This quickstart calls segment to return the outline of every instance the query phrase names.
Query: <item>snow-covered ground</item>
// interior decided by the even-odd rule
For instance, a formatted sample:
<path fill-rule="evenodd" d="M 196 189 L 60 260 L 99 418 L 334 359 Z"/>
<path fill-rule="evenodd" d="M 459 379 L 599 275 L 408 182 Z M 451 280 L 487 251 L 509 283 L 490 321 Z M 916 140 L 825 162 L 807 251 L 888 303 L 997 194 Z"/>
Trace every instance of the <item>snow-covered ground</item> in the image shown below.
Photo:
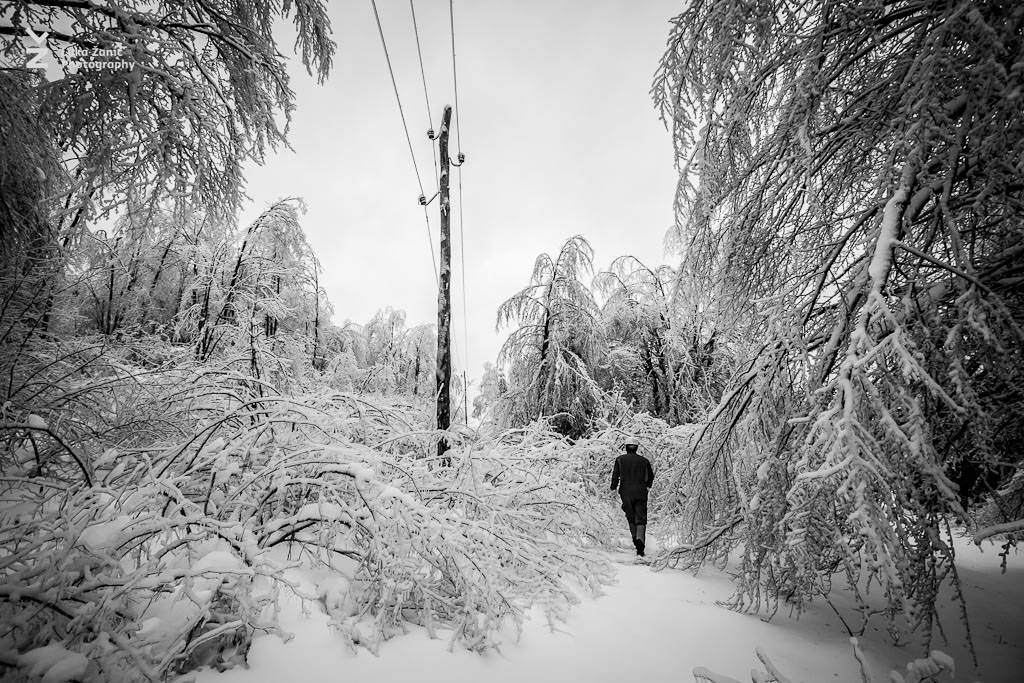
<path fill-rule="evenodd" d="M 341 681 L 415 681 L 419 683 L 527 683 L 588 681 L 643 682 L 693 681 L 691 671 L 698 666 L 744 681 L 750 680 L 750 669 L 758 664 L 753 649 L 761 648 L 795 682 L 861 681 L 847 633 L 829 606 L 817 604 L 796 622 L 779 613 L 769 624 L 756 615 L 738 614 L 715 603 L 731 595 L 730 578 L 712 569 L 697 576 L 679 571 L 654 572 L 644 565 L 620 564 L 618 581 L 596 599 L 586 598 L 553 633 L 539 613 L 531 616 L 520 639 L 482 656 L 464 650 L 448 652 L 446 639 L 430 640 L 424 631 L 416 628 L 383 644 L 378 657 L 362 649 L 353 654 L 339 635 L 332 631 L 319 603 L 313 603 L 308 616 L 303 614 L 298 600 L 290 597 L 282 609 L 282 626 L 296 636 L 286 643 L 273 636 L 257 637 L 249 654 L 249 668 L 220 673 L 200 672 L 196 683 L 263 683 Z M 958 543 L 959 568 L 964 581 L 980 668 L 973 669 L 954 607 L 946 604 L 944 625 L 952 643 L 938 647 L 954 657 L 958 668 L 956 680 L 1013 683 L 1024 681 L 1024 555 L 1011 556 L 1007 574 L 1000 574 L 996 547 L 988 544 L 984 553 L 965 541 Z M 888 681 L 888 671 L 922 655 L 916 646 L 894 647 L 880 622 L 859 638 L 875 681 Z M 315 593 L 311 580 L 306 579 L 306 589 Z"/>

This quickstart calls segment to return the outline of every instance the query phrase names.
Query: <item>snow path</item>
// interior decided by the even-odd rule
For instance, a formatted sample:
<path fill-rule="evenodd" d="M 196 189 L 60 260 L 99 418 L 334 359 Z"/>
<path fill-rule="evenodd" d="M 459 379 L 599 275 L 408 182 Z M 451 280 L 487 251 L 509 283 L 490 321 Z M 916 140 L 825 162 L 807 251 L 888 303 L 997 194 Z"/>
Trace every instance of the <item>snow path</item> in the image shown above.
<path fill-rule="evenodd" d="M 274 637 L 258 637 L 249 654 L 250 668 L 223 673 L 201 672 L 196 683 L 262 683 L 338 681 L 415 681 L 419 683 L 542 683 L 547 681 L 692 682 L 691 670 L 699 665 L 746 682 L 756 661 L 754 647 L 762 647 L 777 666 L 795 682 L 860 681 L 846 633 L 828 605 L 816 605 L 797 622 L 780 613 L 770 624 L 753 615 L 737 614 L 715 603 L 732 594 L 729 578 L 712 570 L 698 576 L 678 571 L 654 572 L 644 565 L 620 564 L 618 581 L 597 599 L 584 598 L 553 634 L 540 614 L 531 615 L 520 641 L 482 656 L 462 650 L 448 652 L 446 639 L 430 640 L 420 628 L 383 644 L 378 658 L 363 649 L 354 655 L 327 625 L 327 618 L 317 604 L 305 618 L 296 604 L 284 605 L 281 624 L 296 637 L 287 644 Z M 961 552 L 969 600 L 974 600 L 971 618 L 983 665 L 982 671 L 973 672 L 966 650 L 957 646 L 942 648 L 957 658 L 958 680 L 1003 683 L 1020 682 L 1024 664 L 1024 569 L 1021 556 L 1011 557 L 1010 572 L 1000 576 L 995 552 L 978 553 L 965 545 Z M 876 681 L 886 681 L 888 669 L 921 655 L 916 647 L 894 647 L 881 628 L 869 631 L 860 639 Z M 958 627 L 954 618 L 945 618 L 947 633 Z"/>

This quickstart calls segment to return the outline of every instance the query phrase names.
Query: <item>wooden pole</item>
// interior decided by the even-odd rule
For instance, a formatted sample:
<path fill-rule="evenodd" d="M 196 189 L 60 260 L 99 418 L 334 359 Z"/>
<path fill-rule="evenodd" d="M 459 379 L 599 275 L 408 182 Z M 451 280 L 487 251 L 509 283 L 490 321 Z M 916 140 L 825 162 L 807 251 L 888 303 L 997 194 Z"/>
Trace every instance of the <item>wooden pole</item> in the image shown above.
<path fill-rule="evenodd" d="M 452 108 L 448 104 L 444 109 L 439 134 L 439 152 L 441 167 L 439 183 L 440 225 L 440 261 L 438 305 L 437 358 L 436 362 L 437 394 L 436 412 L 438 430 L 447 430 L 450 426 L 451 345 L 451 296 L 450 291 L 451 269 L 450 214 L 449 189 L 449 173 L 450 163 L 448 151 L 448 140 Z M 442 437 L 438 444 L 438 455 L 443 457 L 448 448 L 447 440 Z M 449 458 L 443 458 L 441 462 L 445 465 L 450 464 Z"/>

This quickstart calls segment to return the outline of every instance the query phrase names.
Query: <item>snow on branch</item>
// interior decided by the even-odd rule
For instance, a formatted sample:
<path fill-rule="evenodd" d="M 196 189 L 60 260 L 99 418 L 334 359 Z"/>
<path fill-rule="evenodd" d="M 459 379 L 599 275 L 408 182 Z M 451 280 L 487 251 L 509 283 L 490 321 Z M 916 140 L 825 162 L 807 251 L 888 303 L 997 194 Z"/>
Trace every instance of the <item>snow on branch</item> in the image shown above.
<path fill-rule="evenodd" d="M 450 432 L 450 466 L 439 463 L 433 448 L 440 434 L 429 428 L 429 418 L 404 405 L 327 392 L 287 396 L 229 365 L 169 366 L 152 373 L 134 368 L 115 352 L 83 360 L 72 348 L 39 346 L 32 367 L 19 364 L 15 377 L 41 383 L 29 406 L 9 401 L 0 438 L 0 549 L 0 620 L 12 626 L 8 641 L 28 671 L 46 654 L 47 672 L 61 666 L 85 681 L 158 680 L 205 665 L 225 668 L 242 662 L 256 633 L 281 634 L 272 609 L 282 592 L 300 591 L 289 572 L 298 565 L 325 567 L 345 586 L 323 602 L 343 641 L 374 649 L 413 622 L 449 639 L 450 645 L 482 650 L 495 645 L 498 631 L 520 625 L 527 609 L 537 605 L 552 619 L 562 618 L 582 591 L 596 591 L 613 574 L 599 547 L 607 521 L 590 511 L 588 485 L 565 441 L 545 429 L 478 439 Z M 75 446 L 73 457 L 49 433 Z"/>
<path fill-rule="evenodd" d="M 974 542 L 979 545 L 984 540 L 995 536 L 1011 534 L 1024 531 L 1024 519 L 1019 519 L 1014 521 L 998 524 L 978 529 L 973 535 Z"/>
<path fill-rule="evenodd" d="M 1024 413 L 1021 341 L 1020 258 L 1024 209 L 1016 168 L 1024 148 L 1024 125 L 1013 97 L 1024 85 L 1024 73 L 1004 70 L 1014 32 L 993 6 L 966 13 L 933 3 L 900 11 L 870 2 L 750 5 L 727 0 L 690 4 L 675 18 L 652 94 L 672 132 L 680 171 L 674 237 L 680 251 L 678 291 L 713 292 L 708 308 L 727 323 L 722 334 L 737 341 L 732 379 L 705 420 L 691 454 L 675 467 L 674 507 L 683 511 L 679 547 L 684 550 L 719 537 L 718 559 L 734 545 L 744 549 L 735 607 L 776 610 L 780 601 L 797 608 L 832 590 L 834 577 L 842 576 L 853 591 L 876 579 L 885 590 L 890 620 L 902 619 L 928 643 L 938 629 L 935 599 L 944 583 L 959 588 L 950 539 L 950 525 L 980 526 L 982 534 L 1018 533 L 1023 486 L 1004 487 L 1024 470 L 1019 447 Z M 714 535 L 739 509 L 745 520 L 732 533 Z M 961 41 L 954 50 L 944 38 L 953 30 Z"/>

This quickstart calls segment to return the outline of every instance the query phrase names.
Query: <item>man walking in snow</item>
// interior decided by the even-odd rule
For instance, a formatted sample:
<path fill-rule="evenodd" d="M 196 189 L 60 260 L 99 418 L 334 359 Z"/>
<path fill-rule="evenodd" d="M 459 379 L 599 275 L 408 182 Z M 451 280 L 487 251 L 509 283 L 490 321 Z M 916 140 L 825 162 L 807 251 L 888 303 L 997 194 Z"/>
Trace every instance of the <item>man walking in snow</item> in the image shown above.
<path fill-rule="evenodd" d="M 645 536 L 647 521 L 647 509 L 648 491 L 654 480 L 653 468 L 646 458 L 638 454 L 638 443 L 627 443 L 625 446 L 626 452 L 616 458 L 613 468 L 611 486 L 612 491 L 618 490 L 638 557 L 643 557 L 645 549 Z"/>

